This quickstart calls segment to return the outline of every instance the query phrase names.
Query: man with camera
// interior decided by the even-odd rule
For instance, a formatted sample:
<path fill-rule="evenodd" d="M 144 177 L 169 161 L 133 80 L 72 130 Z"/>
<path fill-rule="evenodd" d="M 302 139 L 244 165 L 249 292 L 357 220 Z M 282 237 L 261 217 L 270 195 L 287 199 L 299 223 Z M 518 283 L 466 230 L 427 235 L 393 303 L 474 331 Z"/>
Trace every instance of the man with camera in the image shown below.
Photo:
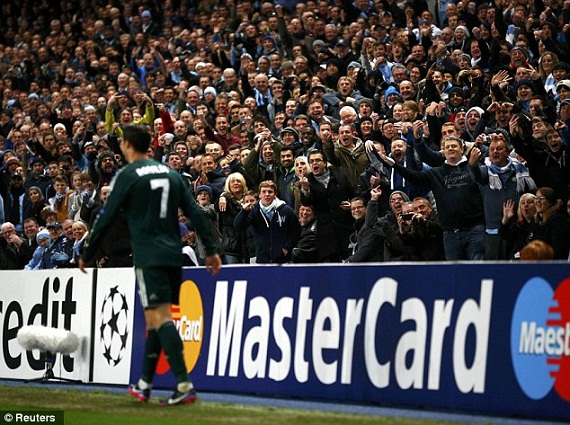
<path fill-rule="evenodd" d="M 378 201 L 383 190 L 379 186 L 371 189 L 370 194 L 371 198 L 367 210 L 365 221 L 365 226 L 370 229 L 381 247 L 378 251 L 382 253 L 383 258 L 377 261 L 401 261 L 409 259 L 406 248 L 398 237 L 399 226 L 402 219 L 402 214 L 411 211 L 411 208 L 406 211 L 404 209 L 404 205 L 409 204 L 409 198 L 407 194 L 398 190 L 392 192 L 389 198 L 390 210 L 384 215 L 379 218 L 379 206 Z"/>
<path fill-rule="evenodd" d="M 412 201 L 411 205 L 413 212 L 409 213 L 403 213 L 401 217 L 402 224 L 399 227 L 399 237 L 404 245 L 411 248 L 412 250 L 410 259 L 414 261 L 441 261 L 445 260 L 445 255 L 443 241 L 443 230 L 439 222 L 437 213 L 433 208 L 428 199 L 421 197 L 417 197 Z"/>
<path fill-rule="evenodd" d="M 352 254 L 344 261 L 350 263 L 375 262 L 383 261 L 383 239 L 381 235 L 376 229 L 365 226 L 367 210 L 366 202 L 364 198 L 357 196 L 350 201 L 351 214 L 354 219 L 354 231 L 350 237 L 349 249 L 352 249 Z M 381 189 L 378 187 L 374 189 L 376 203 L 381 193 Z"/>
<path fill-rule="evenodd" d="M 377 154 L 387 165 L 393 167 L 396 172 L 413 183 L 431 187 L 437 204 L 442 226 L 444 230 L 444 243 L 446 260 L 483 260 L 485 252 L 485 222 L 482 197 L 478 185 L 473 176 L 467 159 L 463 153 L 463 141 L 455 136 L 445 137 L 442 144 L 445 157 L 445 164 L 427 170 L 414 171 L 402 166 L 381 152 Z M 472 150 L 469 161 L 476 162 L 479 158 L 475 158 Z"/>
<path fill-rule="evenodd" d="M 419 260 L 419 258 L 413 256 L 414 245 L 405 245 L 401 236 L 412 229 L 412 220 L 414 216 L 412 203 L 408 201 L 401 203 L 401 213 L 393 213 L 396 221 L 396 227 L 392 226 L 383 226 L 384 246 L 384 254 L 387 261 L 408 261 Z"/>

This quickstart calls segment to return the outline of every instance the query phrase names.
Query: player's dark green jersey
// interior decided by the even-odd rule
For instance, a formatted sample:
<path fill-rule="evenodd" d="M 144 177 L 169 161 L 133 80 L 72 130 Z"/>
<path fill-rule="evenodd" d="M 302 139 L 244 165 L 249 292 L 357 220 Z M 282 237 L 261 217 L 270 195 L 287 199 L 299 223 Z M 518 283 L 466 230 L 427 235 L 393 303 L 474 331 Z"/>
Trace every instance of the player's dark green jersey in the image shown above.
<path fill-rule="evenodd" d="M 160 163 L 150 160 L 138 160 L 122 168 L 111 183 L 111 193 L 103 210 L 94 225 L 84 249 L 83 260 L 90 261 L 93 257 L 97 246 L 109 225 L 115 218 L 120 208 L 124 209 L 128 225 L 133 253 L 135 267 L 174 266 L 182 266 L 182 256 L 178 220 L 178 208 L 181 208 L 185 215 L 190 218 L 197 232 L 205 243 L 207 255 L 215 254 L 217 250 L 203 215 L 179 173 Z"/>

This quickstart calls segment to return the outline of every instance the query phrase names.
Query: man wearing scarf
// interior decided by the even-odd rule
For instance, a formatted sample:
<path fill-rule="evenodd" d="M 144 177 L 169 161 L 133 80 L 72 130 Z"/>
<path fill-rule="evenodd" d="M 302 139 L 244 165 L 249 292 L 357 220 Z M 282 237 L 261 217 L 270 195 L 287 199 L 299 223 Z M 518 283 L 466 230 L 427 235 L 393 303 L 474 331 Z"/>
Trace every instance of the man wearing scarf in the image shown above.
<path fill-rule="evenodd" d="M 347 258 L 350 253 L 348 249 L 350 236 L 353 231 L 353 221 L 350 210 L 350 200 L 355 196 L 354 189 L 346 175 L 341 170 L 329 169 L 325 154 L 318 150 L 313 150 L 308 155 L 308 160 L 311 173 L 307 176 L 300 179 L 301 193 L 301 204 L 306 205 L 313 205 L 315 213 L 319 220 L 319 224 L 317 228 L 317 238 L 319 262 L 339 262 Z"/>
<path fill-rule="evenodd" d="M 483 201 L 486 225 L 485 246 L 485 260 L 505 260 L 509 251 L 506 241 L 499 236 L 499 228 L 503 213 L 503 205 L 507 200 L 511 200 L 518 204 L 518 199 L 524 193 L 536 191 L 536 184 L 530 176 L 527 168 L 519 161 L 508 156 L 512 148 L 502 133 L 498 132 L 491 135 L 491 142 L 489 148 L 489 157 L 485 158 L 484 165 L 478 164 L 472 164 L 473 173 L 480 186 Z"/>
<path fill-rule="evenodd" d="M 301 231 L 301 227 L 293 209 L 284 202 L 276 197 L 277 189 L 276 184 L 272 181 L 267 180 L 260 183 L 259 188 L 259 201 L 254 204 L 245 204 L 242 209 L 235 218 L 234 225 L 237 231 L 245 230 L 250 224 L 253 229 L 257 263 L 274 263 L 281 264 L 289 261 L 291 257 L 291 251 L 297 244 Z"/>

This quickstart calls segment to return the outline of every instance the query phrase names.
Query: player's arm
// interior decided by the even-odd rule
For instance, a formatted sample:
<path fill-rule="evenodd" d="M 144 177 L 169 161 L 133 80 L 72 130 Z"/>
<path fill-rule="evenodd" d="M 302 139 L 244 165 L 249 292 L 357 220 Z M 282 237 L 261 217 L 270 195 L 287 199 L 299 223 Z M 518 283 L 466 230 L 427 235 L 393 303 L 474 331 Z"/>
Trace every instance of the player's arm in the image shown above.
<path fill-rule="evenodd" d="M 206 270 L 215 276 L 221 268 L 222 264 L 213 236 L 206 222 L 205 217 L 201 209 L 190 194 L 183 184 L 179 185 L 182 193 L 181 200 L 181 208 L 186 216 L 189 217 L 202 241 L 205 247 L 207 255 L 206 262 Z"/>
<path fill-rule="evenodd" d="M 104 236 L 109 226 L 113 221 L 122 205 L 125 197 L 128 192 L 125 187 L 126 185 L 122 178 L 122 174 L 119 173 L 113 185 L 113 189 L 102 211 L 98 216 L 95 221 L 84 246 L 83 253 L 78 264 L 80 269 L 84 271 L 85 267 L 90 267 L 96 252 L 97 247 Z"/>

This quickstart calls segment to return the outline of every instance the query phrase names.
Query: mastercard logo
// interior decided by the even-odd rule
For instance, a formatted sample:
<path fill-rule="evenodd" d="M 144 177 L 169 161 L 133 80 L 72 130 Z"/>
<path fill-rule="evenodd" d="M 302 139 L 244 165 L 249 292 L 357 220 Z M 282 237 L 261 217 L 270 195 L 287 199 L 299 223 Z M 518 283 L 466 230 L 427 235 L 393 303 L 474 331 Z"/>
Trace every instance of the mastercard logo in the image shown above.
<path fill-rule="evenodd" d="M 179 300 L 180 302 L 179 306 L 173 305 L 171 309 L 174 323 L 183 343 L 185 364 L 189 374 L 192 371 L 198 360 L 202 344 L 204 331 L 204 315 L 202 298 L 197 286 L 192 280 L 186 280 L 181 284 Z M 158 364 L 156 372 L 161 375 L 166 373 L 171 369 L 163 351 L 162 351 Z"/>

